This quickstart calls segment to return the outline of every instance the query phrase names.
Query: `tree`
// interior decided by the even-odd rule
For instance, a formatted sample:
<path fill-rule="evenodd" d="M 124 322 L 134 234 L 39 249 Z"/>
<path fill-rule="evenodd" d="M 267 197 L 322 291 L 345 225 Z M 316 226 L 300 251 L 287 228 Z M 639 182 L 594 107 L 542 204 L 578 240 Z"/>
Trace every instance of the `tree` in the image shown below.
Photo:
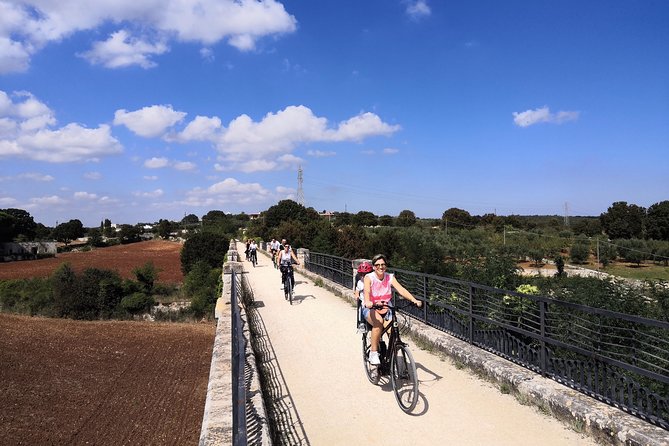
<path fill-rule="evenodd" d="M 415 215 L 413 211 L 408 210 L 404 210 L 399 213 L 397 220 L 397 225 L 403 227 L 409 227 L 415 224 L 417 220 Z"/>
<path fill-rule="evenodd" d="M 283 222 L 294 220 L 305 224 L 312 220 L 316 220 L 321 218 L 317 211 L 312 208 L 306 208 L 303 206 L 292 200 L 281 200 L 278 204 L 271 207 L 264 213 L 265 224 L 270 228 L 276 228 Z"/>
<path fill-rule="evenodd" d="M 142 285 L 143 291 L 147 294 L 152 294 L 154 287 L 154 283 L 160 271 L 153 263 L 149 261 L 141 267 L 136 267 L 132 272 L 136 277 L 138 282 Z"/>
<path fill-rule="evenodd" d="M 586 263 L 589 257 L 590 251 L 590 244 L 588 239 L 583 236 L 578 236 L 572 245 L 570 251 L 570 257 L 572 262 L 577 264 Z"/>
<path fill-rule="evenodd" d="M 9 241 L 15 238 L 21 238 L 27 240 L 34 240 L 35 238 L 37 226 L 33 218 L 27 211 L 13 208 L 9 208 L 7 209 L 0 209 L 0 213 L 8 215 L 12 218 L 11 222 L 5 218 L 0 227 L 4 227 L 5 224 L 11 223 L 11 228 L 8 232 L 12 235 Z M 4 235 L 0 231 L 0 238 Z"/>
<path fill-rule="evenodd" d="M 393 217 L 389 215 L 385 214 L 380 217 L 379 218 L 378 224 L 381 226 L 393 226 Z"/>
<path fill-rule="evenodd" d="M 352 220 L 353 218 L 352 214 L 351 214 L 347 212 L 340 212 L 335 214 L 335 219 L 333 224 L 336 226 L 343 226 L 352 224 Z"/>
<path fill-rule="evenodd" d="M 378 222 L 377 217 L 372 212 L 366 211 L 360 211 L 354 216 L 353 220 L 353 224 L 361 226 L 376 226 Z"/>
<path fill-rule="evenodd" d="M 221 268 L 226 258 L 229 247 L 230 240 L 213 233 L 205 231 L 194 235 L 185 242 L 181 252 L 181 267 L 184 274 L 188 274 L 195 263 L 200 260 L 203 261 L 212 268 Z"/>
<path fill-rule="evenodd" d="M 126 244 L 138 242 L 142 239 L 140 237 L 141 233 L 141 229 L 137 226 L 129 225 L 122 225 L 119 233 L 119 237 L 122 244 Z"/>
<path fill-rule="evenodd" d="M 72 241 L 78 238 L 83 236 L 85 233 L 83 225 L 80 220 L 74 219 L 64 223 L 60 224 L 54 228 L 52 235 L 58 241 L 63 243 L 67 246 Z"/>
<path fill-rule="evenodd" d="M 177 225 L 168 220 L 164 219 L 159 219 L 157 231 L 159 236 L 164 239 L 168 239 Z"/>
<path fill-rule="evenodd" d="M 459 227 L 467 227 L 471 226 L 473 222 L 472 217 L 469 212 L 458 208 L 450 208 L 442 214 L 441 222 L 442 228 L 447 227 L 447 224 L 457 225 Z"/>
<path fill-rule="evenodd" d="M 192 214 L 188 214 L 181 220 L 181 224 L 184 226 L 191 226 L 199 224 L 200 220 L 199 219 L 196 215 Z"/>
<path fill-rule="evenodd" d="M 7 242 L 11 242 L 14 238 L 15 234 L 15 230 L 16 220 L 13 216 L 4 212 L 0 211 L 0 243 Z"/>
<path fill-rule="evenodd" d="M 91 246 L 96 247 L 101 247 L 105 245 L 102 236 L 100 229 L 96 228 L 91 228 L 88 232 L 88 241 Z"/>
<path fill-rule="evenodd" d="M 646 226 L 648 239 L 663 240 L 669 241 L 669 200 L 665 200 L 654 204 L 649 207 L 647 213 Z"/>
<path fill-rule="evenodd" d="M 602 228 L 611 239 L 622 239 L 643 238 L 644 223 L 646 212 L 644 208 L 636 205 L 628 205 L 627 202 L 622 201 L 620 202 L 615 202 L 608 208 L 607 212 L 600 214 L 600 220 Z"/>
<path fill-rule="evenodd" d="M 110 219 L 105 219 L 103 225 L 103 235 L 108 238 L 115 237 L 115 230 L 112 226 L 112 223 Z"/>

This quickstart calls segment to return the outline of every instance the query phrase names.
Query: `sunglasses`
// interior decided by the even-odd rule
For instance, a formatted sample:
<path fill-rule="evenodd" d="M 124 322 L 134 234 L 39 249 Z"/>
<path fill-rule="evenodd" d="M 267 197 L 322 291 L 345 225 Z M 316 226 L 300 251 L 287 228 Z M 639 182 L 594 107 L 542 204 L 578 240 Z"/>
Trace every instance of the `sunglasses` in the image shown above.
<path fill-rule="evenodd" d="M 386 264 L 384 263 L 376 263 L 378 264 L 374 264 L 373 266 L 378 268 L 385 267 L 386 267 Z"/>

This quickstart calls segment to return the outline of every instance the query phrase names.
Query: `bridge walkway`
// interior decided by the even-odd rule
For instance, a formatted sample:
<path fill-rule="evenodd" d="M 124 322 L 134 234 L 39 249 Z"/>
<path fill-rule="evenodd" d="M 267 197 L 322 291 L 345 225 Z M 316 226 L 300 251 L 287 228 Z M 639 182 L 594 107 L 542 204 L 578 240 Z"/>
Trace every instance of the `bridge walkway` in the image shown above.
<path fill-rule="evenodd" d="M 492 445 L 529 445 L 581 446 L 597 444 L 594 440 L 576 432 L 561 422 L 541 412 L 536 407 L 520 404 L 512 395 L 502 393 L 498 387 L 453 364 L 451 360 L 421 349 L 407 338 L 418 366 L 420 393 L 418 405 L 412 415 L 405 414 L 396 403 L 390 384 L 385 380 L 378 386 L 371 385 L 365 376 L 362 364 L 360 335 L 356 333 L 354 306 L 296 272 L 295 298 L 292 306 L 286 301 L 280 288 L 280 273 L 272 266 L 269 256 L 259 253 L 257 267 L 244 260 L 244 269 L 256 302 L 254 324 L 262 330 L 263 363 L 258 366 L 269 371 L 274 410 L 283 444 L 300 445 Z M 244 247 L 240 242 L 236 248 L 243 255 Z"/>

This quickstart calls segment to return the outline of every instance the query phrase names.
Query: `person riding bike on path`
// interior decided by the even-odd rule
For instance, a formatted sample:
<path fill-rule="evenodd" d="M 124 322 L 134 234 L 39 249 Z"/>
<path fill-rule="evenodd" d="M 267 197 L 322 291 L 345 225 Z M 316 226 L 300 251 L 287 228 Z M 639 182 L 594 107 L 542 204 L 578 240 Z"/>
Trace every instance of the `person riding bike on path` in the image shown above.
<path fill-rule="evenodd" d="M 248 258 L 251 259 L 252 259 L 254 255 L 257 263 L 257 245 L 255 241 L 256 240 L 251 239 L 248 249 L 249 250 L 249 254 Z"/>
<path fill-rule="evenodd" d="M 273 260 L 274 262 L 274 259 L 278 250 L 279 247 L 278 242 L 276 239 L 272 238 L 272 239 L 269 246 L 270 247 L 271 257 Z"/>
<path fill-rule="evenodd" d="M 245 253 L 245 257 L 248 262 L 249 259 L 249 255 L 250 239 L 247 239 L 246 244 Z"/>
<path fill-rule="evenodd" d="M 357 269 L 357 273 L 354 282 L 355 282 L 354 295 L 357 303 L 358 311 L 358 330 L 364 330 L 364 321 L 362 317 L 361 309 L 363 308 L 364 300 L 364 276 L 369 273 L 371 273 L 373 269 L 371 263 L 366 260 L 359 265 Z"/>
<path fill-rule="evenodd" d="M 297 258 L 289 245 L 284 238 L 283 242 L 283 249 L 277 253 L 277 260 L 279 264 L 282 273 L 281 277 L 283 278 L 283 268 L 289 268 L 290 278 L 293 289 L 295 285 L 294 274 L 292 267 L 292 263 L 300 264 Z M 283 287 L 283 280 L 282 281 L 282 289 Z"/>
<path fill-rule="evenodd" d="M 364 276 L 364 301 L 363 316 L 372 327 L 371 334 L 371 346 L 368 361 L 373 365 L 380 365 L 380 360 L 378 350 L 381 335 L 385 322 L 391 320 L 392 316 L 389 308 L 377 309 L 373 308 L 375 304 L 389 303 L 392 297 L 392 292 L 391 288 L 395 288 L 398 294 L 402 297 L 413 302 L 417 307 L 422 307 L 422 302 L 414 297 L 411 293 L 398 282 L 394 275 L 386 272 L 387 265 L 385 256 L 382 254 L 378 254 L 372 258 L 372 264 L 374 271 Z"/>

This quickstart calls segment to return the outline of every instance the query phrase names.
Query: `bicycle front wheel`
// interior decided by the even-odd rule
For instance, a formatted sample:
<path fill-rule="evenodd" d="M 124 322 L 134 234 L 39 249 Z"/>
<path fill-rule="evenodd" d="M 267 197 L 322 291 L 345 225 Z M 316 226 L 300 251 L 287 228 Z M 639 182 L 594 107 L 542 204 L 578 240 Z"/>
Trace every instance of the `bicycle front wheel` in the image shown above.
<path fill-rule="evenodd" d="M 409 349 L 404 345 L 400 345 L 394 350 L 391 360 L 391 383 L 397 401 L 403 411 L 409 413 L 415 408 L 418 400 L 418 380 L 415 362 Z"/>
<path fill-rule="evenodd" d="M 369 381 L 374 385 L 378 384 L 379 379 L 378 366 L 370 364 L 368 360 L 369 355 L 371 348 L 371 331 L 367 330 L 362 335 L 362 357 L 366 375 Z"/>
<path fill-rule="evenodd" d="M 286 286 L 288 289 L 288 297 L 290 305 L 292 305 L 293 295 L 293 287 L 292 282 L 289 277 L 286 281 Z"/>

